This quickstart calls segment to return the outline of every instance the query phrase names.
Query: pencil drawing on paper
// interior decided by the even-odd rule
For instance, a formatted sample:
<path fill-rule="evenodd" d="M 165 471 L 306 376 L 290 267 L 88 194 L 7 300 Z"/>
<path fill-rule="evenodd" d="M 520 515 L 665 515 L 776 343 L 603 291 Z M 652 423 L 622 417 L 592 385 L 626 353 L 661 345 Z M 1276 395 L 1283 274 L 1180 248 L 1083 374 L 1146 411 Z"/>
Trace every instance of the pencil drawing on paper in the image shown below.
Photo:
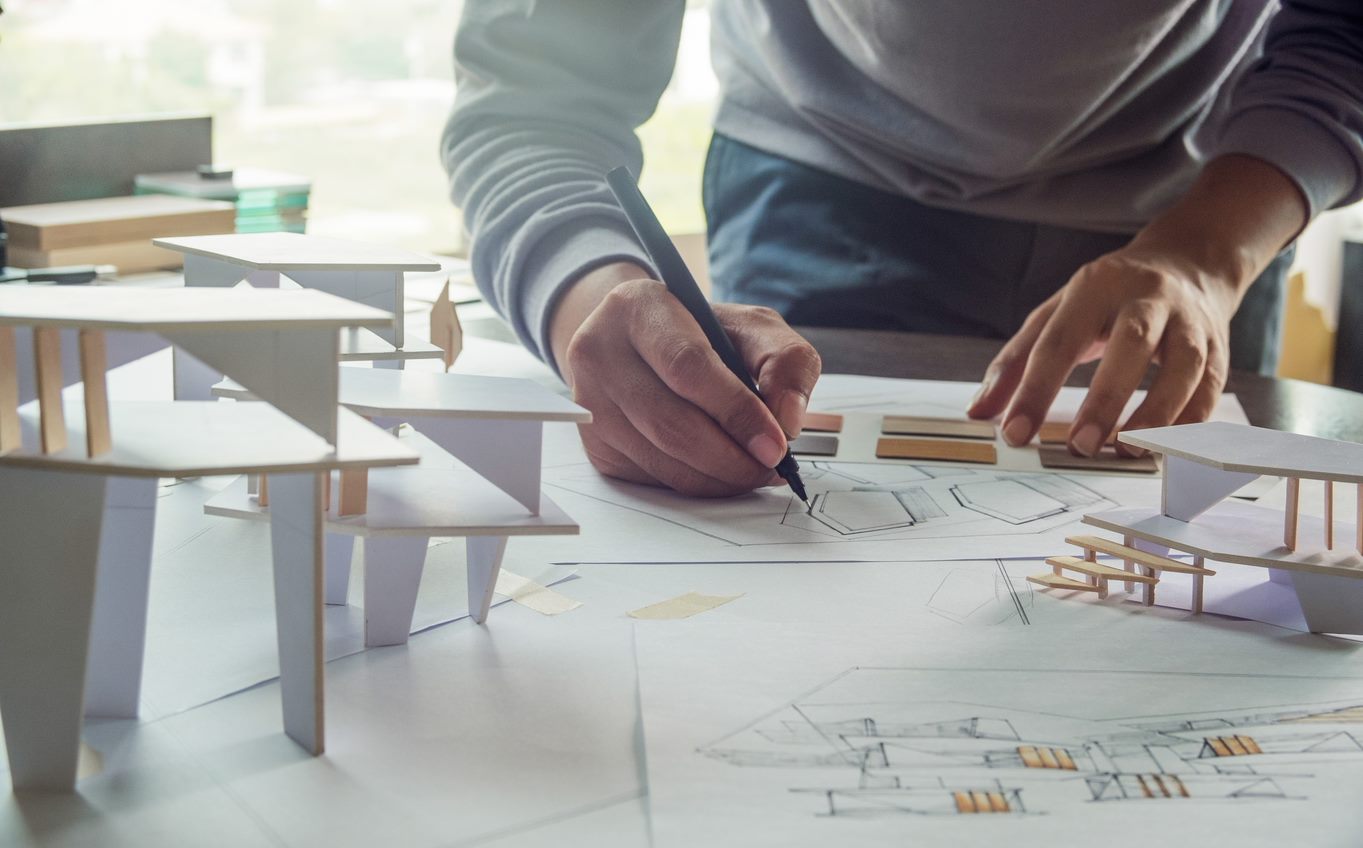
<path fill-rule="evenodd" d="M 808 799 L 800 808 L 812 817 L 853 819 L 884 816 L 1061 815 L 1081 809 L 1080 805 L 1273 803 L 1310 798 L 1314 784 L 1363 764 L 1363 690 L 1357 700 L 1311 705 L 1276 705 L 1267 709 L 1233 707 L 1249 686 L 1271 704 L 1292 678 L 1248 676 L 1235 680 L 1236 693 L 1218 693 L 1219 675 L 1124 672 L 1071 672 L 1039 669 L 971 670 L 853 667 L 728 735 L 697 749 L 696 754 L 754 773 L 770 773 L 769 789 Z M 1082 714 L 1096 710 L 1126 716 L 1132 709 L 1128 693 L 1163 687 L 1179 693 L 1173 700 L 1203 706 L 1219 701 L 1225 706 L 1186 713 L 1112 719 Z M 1113 703 L 1103 705 L 1036 695 L 1037 691 L 1064 692 L 1076 674 L 1112 677 Z M 963 686 L 971 692 L 993 692 L 998 704 L 951 698 Z"/>
<path fill-rule="evenodd" d="M 722 502 L 698 502 L 662 490 L 604 479 L 588 465 L 560 467 L 549 474 L 555 487 L 672 523 L 735 546 L 807 543 L 888 542 L 924 539 L 962 540 L 1001 535 L 1044 533 L 1077 522 L 1084 513 L 1119 505 L 1119 498 L 1104 493 L 1102 487 L 1115 485 L 1105 478 L 1073 477 L 1060 474 L 925 465 L 815 461 L 802 465 L 803 478 L 811 498 L 808 507 L 786 489 L 770 489 Z"/>

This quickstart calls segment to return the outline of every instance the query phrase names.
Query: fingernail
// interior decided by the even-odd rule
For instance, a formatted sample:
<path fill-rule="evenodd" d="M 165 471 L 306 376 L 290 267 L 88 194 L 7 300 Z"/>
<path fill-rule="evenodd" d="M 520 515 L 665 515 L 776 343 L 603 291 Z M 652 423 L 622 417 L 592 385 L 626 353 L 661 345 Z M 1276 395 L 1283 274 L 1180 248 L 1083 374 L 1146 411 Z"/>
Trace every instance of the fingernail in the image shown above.
<path fill-rule="evenodd" d="M 788 435 L 798 435 L 801 428 L 804 415 L 806 411 L 808 399 L 803 393 L 792 390 L 785 393 L 779 404 L 779 417 L 781 425 Z"/>
<path fill-rule="evenodd" d="M 1100 449 L 1104 434 L 1097 422 L 1090 422 L 1082 427 L 1072 438 L 1071 445 L 1077 451 L 1085 456 L 1092 456 Z"/>
<path fill-rule="evenodd" d="M 759 463 L 768 468 L 774 468 L 784 456 L 784 452 L 775 440 L 764 434 L 760 434 L 750 439 L 747 444 L 748 451 Z"/>
<path fill-rule="evenodd" d="M 1008 445 L 1016 447 L 1025 444 L 1032 437 L 1032 423 L 1026 415 L 1019 415 L 1008 420 L 1003 431 L 1004 440 Z"/>

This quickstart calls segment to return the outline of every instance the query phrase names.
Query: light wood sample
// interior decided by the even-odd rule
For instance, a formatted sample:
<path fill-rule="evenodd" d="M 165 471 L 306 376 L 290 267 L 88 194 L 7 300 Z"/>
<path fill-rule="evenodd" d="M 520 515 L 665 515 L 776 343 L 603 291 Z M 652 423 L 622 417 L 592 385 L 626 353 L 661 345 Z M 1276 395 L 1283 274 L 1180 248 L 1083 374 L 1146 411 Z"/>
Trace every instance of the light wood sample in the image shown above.
<path fill-rule="evenodd" d="M 982 439 L 993 440 L 997 431 L 992 421 L 983 421 L 913 416 L 885 416 L 882 423 L 882 431 L 887 434 L 896 435 L 925 436 Z"/>
<path fill-rule="evenodd" d="M 1155 473 L 1160 469 L 1152 456 L 1130 458 L 1118 456 L 1112 448 L 1104 448 L 1096 455 L 1091 457 L 1077 456 L 1070 453 L 1067 447 L 1060 445 L 1043 445 L 1037 450 L 1042 466 L 1046 468 L 1141 473 Z"/>
<path fill-rule="evenodd" d="M 997 464 L 997 452 L 993 443 L 974 441 L 916 438 L 882 438 L 877 441 L 876 456 L 882 458 L 937 460 L 991 464 Z"/>

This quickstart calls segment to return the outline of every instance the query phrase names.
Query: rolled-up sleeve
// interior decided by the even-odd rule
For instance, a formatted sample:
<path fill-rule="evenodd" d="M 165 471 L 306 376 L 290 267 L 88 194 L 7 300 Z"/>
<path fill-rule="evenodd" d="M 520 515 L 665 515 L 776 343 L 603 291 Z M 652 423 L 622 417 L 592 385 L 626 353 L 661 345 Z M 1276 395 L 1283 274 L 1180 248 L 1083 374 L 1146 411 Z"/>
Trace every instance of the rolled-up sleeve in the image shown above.
<path fill-rule="evenodd" d="M 487 300 L 508 320 L 526 347 L 554 366 L 546 331 L 555 302 L 567 285 L 595 267 L 618 260 L 650 265 L 604 182 L 603 173 L 621 164 L 638 174 L 643 158 L 635 130 L 652 114 L 674 68 L 684 6 L 681 0 L 467 0 L 455 39 L 456 102 L 442 137 L 442 155 L 454 202 L 462 208 L 471 239 L 471 264 L 476 281 Z"/>
<path fill-rule="evenodd" d="M 1358 0 L 1286 0 L 1269 25 L 1262 56 L 1243 74 L 1232 96 L 1231 109 L 1216 150 L 1220 153 L 1243 153 L 1273 163 L 1296 182 L 1307 201 L 1310 215 L 1363 199 L 1363 3 Z"/>

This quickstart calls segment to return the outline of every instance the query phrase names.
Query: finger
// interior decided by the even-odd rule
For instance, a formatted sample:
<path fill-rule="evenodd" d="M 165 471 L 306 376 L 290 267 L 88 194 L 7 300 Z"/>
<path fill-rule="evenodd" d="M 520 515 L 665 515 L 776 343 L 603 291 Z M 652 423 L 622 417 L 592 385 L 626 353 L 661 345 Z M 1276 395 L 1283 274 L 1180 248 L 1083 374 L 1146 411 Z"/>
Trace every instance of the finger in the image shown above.
<path fill-rule="evenodd" d="M 1029 355 L 1041 333 L 1056 310 L 1059 299 L 1058 293 L 1030 313 L 1020 329 L 1003 347 L 988 366 L 980 387 L 967 410 L 967 416 L 977 419 L 990 419 L 1002 413 L 1012 398 L 1021 380 Z"/>
<path fill-rule="evenodd" d="M 821 358 L 813 346 L 791 328 L 777 312 L 766 308 L 722 304 L 716 306 L 716 314 L 753 374 L 768 407 L 776 417 L 787 438 L 794 438 L 801 430 L 808 401 L 821 372 Z"/>
<path fill-rule="evenodd" d="M 1137 303 L 1122 309 L 1114 322 L 1104 355 L 1075 419 L 1069 442 L 1071 451 L 1086 456 L 1093 456 L 1106 441 L 1108 436 L 1115 428 L 1124 409 L 1143 378 L 1167 328 L 1168 312 L 1162 307 L 1146 303 Z"/>
<path fill-rule="evenodd" d="M 758 397 L 726 367 L 684 307 L 669 294 L 655 298 L 639 313 L 644 319 L 632 322 L 628 329 L 631 341 L 641 357 L 672 392 L 689 401 L 708 415 L 738 444 L 762 466 L 771 469 L 783 459 L 787 448 L 784 432 L 772 414 Z"/>
<path fill-rule="evenodd" d="M 614 408 L 604 418 L 603 422 L 609 429 L 611 446 L 645 474 L 662 485 L 687 495 L 702 497 L 727 497 L 751 491 L 755 485 L 737 485 L 710 477 L 681 461 L 663 452 L 634 427 L 622 410 Z M 755 484 L 761 485 L 765 478 Z"/>
<path fill-rule="evenodd" d="M 1207 363 L 1207 340 L 1199 329 L 1171 321 L 1159 345 L 1160 366 L 1145 399 L 1122 426 L 1124 431 L 1169 425 L 1178 418 L 1203 379 Z M 1127 456 L 1144 456 L 1145 450 L 1118 442 L 1117 452 Z"/>
<path fill-rule="evenodd" d="M 1208 344 L 1208 358 L 1202 379 L 1174 423 L 1178 424 L 1203 422 L 1210 418 L 1220 398 L 1228 376 L 1228 354 L 1223 340 L 1212 338 Z"/>
<path fill-rule="evenodd" d="M 1081 310 L 1073 306 L 1073 301 L 1062 299 L 1051 318 L 1042 330 L 1028 357 L 1020 383 L 1005 418 L 1002 431 L 1006 443 L 1015 446 L 1026 444 L 1034 437 L 1057 394 L 1082 354 L 1100 335 L 1101 327 L 1094 315 L 1096 310 Z"/>
<path fill-rule="evenodd" d="M 631 362 L 620 363 L 615 378 L 604 384 L 604 389 L 631 428 L 641 434 L 658 451 L 712 480 L 721 482 L 734 489 L 745 491 L 761 486 L 771 474 L 770 467 L 762 465 L 734 442 L 708 414 L 677 395 L 636 355 Z M 650 473 L 655 473 L 648 463 L 637 456 L 630 457 Z"/>

